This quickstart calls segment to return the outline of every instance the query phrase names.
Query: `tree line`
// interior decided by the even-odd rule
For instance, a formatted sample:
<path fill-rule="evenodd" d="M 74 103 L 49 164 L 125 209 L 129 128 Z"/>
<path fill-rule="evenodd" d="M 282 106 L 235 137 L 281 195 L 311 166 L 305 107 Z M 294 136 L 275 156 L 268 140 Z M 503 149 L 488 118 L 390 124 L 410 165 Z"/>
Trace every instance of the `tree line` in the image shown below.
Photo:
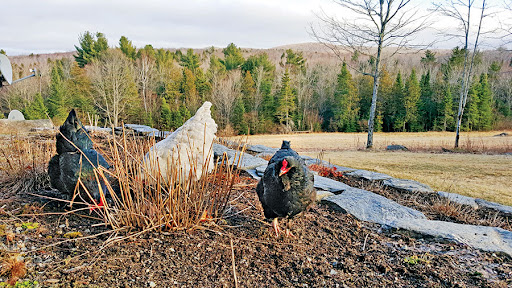
<path fill-rule="evenodd" d="M 232 43 L 220 51 L 212 47 L 197 54 L 193 49 L 172 51 L 164 49 L 155 49 L 150 45 L 137 49 L 127 37 L 121 37 L 117 47 L 110 47 L 104 34 L 86 32 L 80 35 L 74 59 L 66 57 L 47 60 L 48 77 L 39 81 L 39 87 L 27 88 L 13 86 L 1 93 L 3 112 L 13 109 L 20 109 L 28 119 L 52 118 L 56 124 L 62 122 L 71 108 L 76 108 L 84 119 L 98 114 L 102 126 L 119 126 L 122 122 L 144 124 L 164 130 L 173 130 L 180 126 L 206 101 L 213 102 L 213 116 L 224 134 L 248 134 L 305 131 L 361 132 L 367 130 L 372 99 L 373 77 L 356 73 L 349 67 L 365 64 L 372 65 L 373 59 L 351 55 L 340 64 L 324 63 L 310 64 L 302 52 L 286 49 L 278 61 L 272 61 L 266 52 L 245 56 L 243 50 Z M 456 124 L 459 82 L 464 60 L 464 48 L 455 47 L 447 57 L 440 57 L 430 50 L 425 51 L 419 65 L 398 66 L 391 62 L 383 64 L 379 79 L 375 124 L 375 131 L 454 131 Z M 482 61 L 483 53 L 478 53 L 476 60 L 477 72 L 471 80 L 466 111 L 462 123 L 462 130 L 489 130 L 512 120 L 512 78 L 509 73 L 512 62 L 500 60 Z M 15 65 L 13 72 L 20 74 L 25 67 Z"/>

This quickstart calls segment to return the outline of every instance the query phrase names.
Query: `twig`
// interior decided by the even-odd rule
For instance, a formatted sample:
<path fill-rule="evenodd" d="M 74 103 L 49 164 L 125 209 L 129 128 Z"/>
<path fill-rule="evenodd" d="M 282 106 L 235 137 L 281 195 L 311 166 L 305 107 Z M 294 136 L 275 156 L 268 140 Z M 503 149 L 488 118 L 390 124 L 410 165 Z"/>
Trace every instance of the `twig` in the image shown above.
<path fill-rule="evenodd" d="M 365 247 L 367 242 L 368 236 L 371 234 L 369 233 L 368 233 L 365 238 L 362 249 L 363 252 L 365 249 Z"/>
<path fill-rule="evenodd" d="M 238 284 L 236 272 L 235 258 L 234 254 L 233 241 L 234 240 L 230 239 L 231 250 L 232 260 L 232 264 L 233 274 L 234 278 L 235 288 L 238 288 Z"/>

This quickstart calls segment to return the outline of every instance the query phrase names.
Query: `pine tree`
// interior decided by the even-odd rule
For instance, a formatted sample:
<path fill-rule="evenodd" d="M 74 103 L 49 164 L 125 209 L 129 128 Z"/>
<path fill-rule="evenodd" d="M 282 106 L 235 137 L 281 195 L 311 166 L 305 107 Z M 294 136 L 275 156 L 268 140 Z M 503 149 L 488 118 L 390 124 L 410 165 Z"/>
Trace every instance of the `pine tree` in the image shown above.
<path fill-rule="evenodd" d="M 478 109 L 480 100 L 478 93 L 479 87 L 479 83 L 474 83 L 470 88 L 468 92 L 468 96 L 467 111 L 465 114 L 466 121 L 465 130 L 469 131 L 478 129 L 480 124 L 479 122 L 480 114 Z"/>
<path fill-rule="evenodd" d="M 491 105 L 492 98 L 492 93 L 488 81 L 488 77 L 486 73 L 482 73 L 480 77 L 480 84 L 477 91 L 479 99 L 478 107 L 479 115 L 479 129 L 486 130 L 490 130 L 492 127 L 492 121 L 493 115 Z"/>
<path fill-rule="evenodd" d="M 136 56 L 136 48 L 132 45 L 132 41 L 128 40 L 127 37 L 123 36 L 120 37 L 119 43 L 121 51 L 129 58 L 133 60 L 135 60 Z"/>
<path fill-rule="evenodd" d="M 46 106 L 48 107 L 49 116 L 53 119 L 58 123 L 64 120 L 67 116 L 68 111 L 66 100 L 66 90 L 65 83 L 62 79 L 62 65 L 60 61 L 56 61 L 53 66 L 51 72 L 50 92 L 48 97 Z"/>
<path fill-rule="evenodd" d="M 277 99 L 277 104 L 276 115 L 278 120 L 280 124 L 285 124 L 288 130 L 291 130 L 293 126 L 292 115 L 296 108 L 295 100 L 295 96 L 292 89 L 290 85 L 290 81 L 289 72 L 287 68 L 282 78 L 281 87 Z"/>
<path fill-rule="evenodd" d="M 231 122 L 233 123 L 233 127 L 236 129 L 239 134 L 248 134 L 248 126 L 247 121 L 245 117 L 245 111 L 244 104 L 243 100 L 240 97 L 236 99 L 233 109 L 233 112 Z"/>
<path fill-rule="evenodd" d="M 400 71 L 399 71 L 394 82 L 392 90 L 392 101 L 391 105 L 394 112 L 394 116 L 392 118 L 392 122 L 393 130 L 396 131 L 403 129 L 405 122 L 405 108 L 403 104 L 404 92 L 404 86 L 401 75 Z"/>
<path fill-rule="evenodd" d="M 244 76 L 242 83 L 241 91 L 243 96 L 243 101 L 244 107 L 246 111 L 249 111 L 253 110 L 254 102 L 253 104 L 253 99 L 255 92 L 256 94 L 255 84 L 250 71 L 247 71 Z"/>
<path fill-rule="evenodd" d="M 47 117 L 47 113 L 48 111 L 44 104 L 43 99 L 40 93 L 37 93 L 34 98 L 34 99 L 29 105 L 23 112 L 24 115 L 27 120 L 46 119 Z"/>
<path fill-rule="evenodd" d="M 101 54 L 108 49 L 108 43 L 106 38 L 103 33 L 97 32 L 95 36 L 87 30 L 84 34 L 80 35 L 79 40 L 79 46 L 74 45 L 77 51 L 77 55 L 74 56 L 76 61 L 81 68 L 90 63 L 93 59 L 97 58 Z"/>
<path fill-rule="evenodd" d="M 437 115 L 437 106 L 433 98 L 433 92 L 432 87 L 430 81 L 430 72 L 428 71 L 421 76 L 420 85 L 421 94 L 420 99 L 418 105 L 419 111 L 418 120 L 422 119 L 422 124 L 417 125 L 425 131 L 430 131 L 434 127 L 434 123 Z"/>
<path fill-rule="evenodd" d="M 395 112 L 393 106 L 393 93 L 392 95 L 393 87 L 393 80 L 391 76 L 387 70 L 387 66 L 383 65 L 380 76 L 379 87 L 378 96 L 379 94 L 379 100 L 377 103 L 377 110 L 378 114 L 382 119 L 382 130 L 386 132 L 392 131 L 392 126 L 393 116 Z"/>
<path fill-rule="evenodd" d="M 241 49 L 242 48 L 237 48 L 236 44 L 230 43 L 227 47 L 223 49 L 223 51 L 225 58 L 223 62 L 227 71 L 239 68 L 244 62 L 245 60 L 242 54 Z"/>
<path fill-rule="evenodd" d="M 161 100 L 160 113 L 160 118 L 161 128 L 164 129 L 169 130 L 174 127 L 172 127 L 172 113 L 169 107 L 169 105 L 166 101 L 162 96 Z"/>
<path fill-rule="evenodd" d="M 338 74 L 337 85 L 334 96 L 334 120 L 339 131 L 350 132 L 357 132 L 357 122 L 359 110 L 358 104 L 360 99 L 355 85 L 352 79 L 352 76 L 348 70 L 345 61 L 342 66 L 340 74 Z"/>
<path fill-rule="evenodd" d="M 418 129 L 417 125 L 418 115 L 418 104 L 420 97 L 421 92 L 419 83 L 414 68 L 409 77 L 406 82 L 405 87 L 404 103 L 405 113 L 403 131 L 406 131 L 406 126 L 408 123 L 410 131 L 417 131 Z"/>
<path fill-rule="evenodd" d="M 180 63 L 182 67 L 186 68 L 195 73 L 196 69 L 199 68 L 200 64 L 199 55 L 194 53 L 193 49 L 188 49 L 186 54 L 185 55 L 181 55 L 180 59 Z"/>
<path fill-rule="evenodd" d="M 67 89 L 66 90 L 69 100 L 69 106 L 77 109 L 84 114 L 88 113 L 94 113 L 94 108 L 93 101 L 91 93 L 91 82 L 84 69 L 79 68 L 76 62 L 73 62 L 70 73 L 70 77 L 65 84 Z M 84 116 L 86 115 L 79 115 Z"/>
<path fill-rule="evenodd" d="M 441 117 L 443 125 L 443 131 L 447 131 L 447 129 L 453 127 L 454 123 L 453 110 L 453 97 L 451 93 L 450 86 L 448 83 L 445 83 L 444 95 L 440 110 L 442 114 L 441 113 Z"/>
<path fill-rule="evenodd" d="M 183 75 L 181 88 L 181 92 L 183 96 L 188 108 L 192 111 L 196 111 L 199 107 L 199 96 L 197 92 L 196 85 L 196 78 L 193 73 L 190 69 L 183 69 Z"/>

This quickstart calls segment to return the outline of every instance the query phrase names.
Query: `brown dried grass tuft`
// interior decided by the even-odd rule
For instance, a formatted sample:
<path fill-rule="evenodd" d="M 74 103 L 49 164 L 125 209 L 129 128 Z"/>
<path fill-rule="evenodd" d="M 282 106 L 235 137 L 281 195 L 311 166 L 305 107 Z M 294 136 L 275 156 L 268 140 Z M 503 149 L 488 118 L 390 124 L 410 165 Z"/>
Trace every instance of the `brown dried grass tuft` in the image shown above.
<path fill-rule="evenodd" d="M 21 256 L 17 255 L 7 255 L 0 260 L 0 275 L 6 275 L 9 277 L 8 284 L 14 286 L 18 280 L 24 276 L 27 272 L 26 265 Z"/>
<path fill-rule="evenodd" d="M 239 172 L 235 169 L 235 165 L 227 165 L 227 155 L 223 157 L 222 161 L 216 163 L 211 174 L 204 170 L 201 175 L 197 175 L 198 159 L 192 155 L 179 155 L 190 162 L 192 168 L 186 176 L 182 168 L 181 159 L 172 160 L 168 163 L 169 167 L 167 175 L 161 174 L 157 165 L 144 165 L 144 159 L 145 155 L 155 143 L 154 139 L 145 139 L 129 138 L 124 134 L 118 138 L 114 135 L 109 144 L 109 150 L 106 155 L 114 169 L 110 171 L 100 167 L 94 171 L 97 179 L 108 179 L 116 185 L 107 185 L 108 194 L 112 196 L 112 201 L 108 204 L 105 195 L 107 191 L 100 191 L 104 206 L 99 209 L 94 209 L 104 222 L 115 229 L 130 228 L 141 231 L 147 231 L 157 229 L 175 230 L 192 229 L 199 227 L 204 222 L 217 221 L 223 217 L 233 184 L 237 181 Z M 213 154 L 211 148 L 203 149 L 209 152 L 204 162 L 208 163 Z M 155 161 L 156 156 L 149 154 L 149 162 Z M 86 191 L 86 194 L 92 202 L 91 194 Z"/>
<path fill-rule="evenodd" d="M 49 178 L 47 172 L 48 163 L 55 150 L 54 141 L 30 138 L 23 138 L 15 136 L 11 136 L 10 140 L 6 143 L 0 146 L 0 177 L 3 181 L 0 181 L 0 191 L 2 198 L 6 199 L 21 193 L 26 193 L 36 191 L 50 186 Z"/>

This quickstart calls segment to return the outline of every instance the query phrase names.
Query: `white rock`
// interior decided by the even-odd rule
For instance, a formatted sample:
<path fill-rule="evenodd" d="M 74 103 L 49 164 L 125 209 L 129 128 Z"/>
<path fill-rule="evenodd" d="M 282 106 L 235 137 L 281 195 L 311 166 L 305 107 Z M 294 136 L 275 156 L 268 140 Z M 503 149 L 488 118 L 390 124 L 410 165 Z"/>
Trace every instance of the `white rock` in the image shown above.
<path fill-rule="evenodd" d="M 8 120 L 25 120 L 24 115 L 18 110 L 11 110 L 8 116 Z"/>
<path fill-rule="evenodd" d="M 194 164 L 196 168 L 195 176 L 197 180 L 200 178 L 204 170 L 211 172 L 214 167 L 213 151 L 211 150 L 214 138 L 217 131 L 217 125 L 212 118 L 210 109 L 212 105 L 210 102 L 205 102 L 197 111 L 195 115 L 189 119 L 180 127 L 160 142 L 156 143 L 145 156 L 144 160 L 147 171 L 157 173 L 159 167 L 161 173 L 164 177 L 171 172 L 170 165 L 175 165 L 179 164 L 181 167 L 181 179 L 184 180 L 188 179 L 191 168 Z"/>

